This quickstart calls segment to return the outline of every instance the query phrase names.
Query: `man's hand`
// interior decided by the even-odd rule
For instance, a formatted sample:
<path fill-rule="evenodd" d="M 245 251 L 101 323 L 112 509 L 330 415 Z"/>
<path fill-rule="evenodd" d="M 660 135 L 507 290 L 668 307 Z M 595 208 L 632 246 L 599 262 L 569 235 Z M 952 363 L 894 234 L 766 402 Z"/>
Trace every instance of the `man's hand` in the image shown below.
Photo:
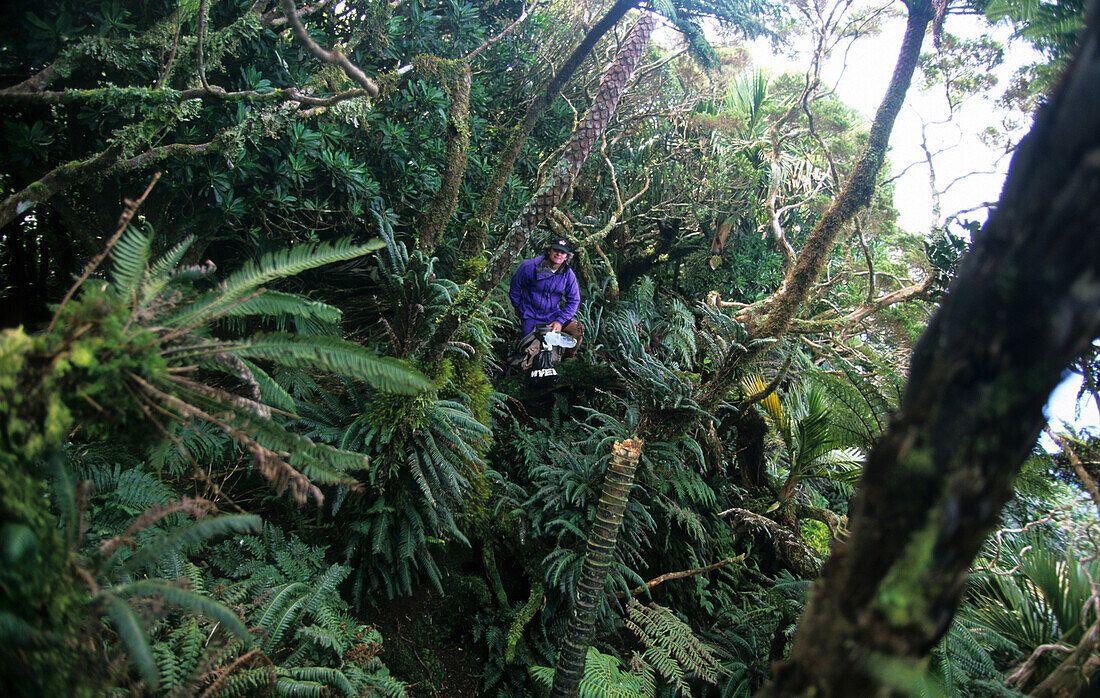
<path fill-rule="evenodd" d="M 561 322 L 554 321 L 546 326 L 549 327 L 556 332 L 560 332 L 562 328 Z"/>

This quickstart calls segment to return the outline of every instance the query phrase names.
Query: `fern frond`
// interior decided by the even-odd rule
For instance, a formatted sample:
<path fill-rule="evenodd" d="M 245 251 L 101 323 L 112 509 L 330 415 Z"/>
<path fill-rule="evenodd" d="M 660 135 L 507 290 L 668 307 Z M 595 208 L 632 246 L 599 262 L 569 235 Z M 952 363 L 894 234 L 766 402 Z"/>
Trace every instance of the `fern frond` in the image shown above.
<path fill-rule="evenodd" d="M 263 315 L 274 317 L 281 316 L 291 316 L 310 319 L 320 323 L 334 325 L 340 321 L 342 312 L 339 308 L 298 295 L 266 289 L 262 293 L 233 306 L 222 315 L 228 317 Z"/>
<path fill-rule="evenodd" d="M 176 266 L 193 243 L 195 239 L 194 235 L 189 235 L 166 252 L 149 267 L 148 283 L 145 289 L 145 298 L 150 297 L 159 291 L 161 287 L 156 284 L 163 284 L 171 270 Z"/>
<path fill-rule="evenodd" d="M 266 254 L 257 262 L 250 262 L 224 280 L 220 288 L 191 303 L 165 321 L 169 326 L 183 326 L 220 316 L 238 301 L 270 281 L 295 275 L 307 270 L 335 262 L 357 258 L 385 246 L 379 239 L 358 246 L 346 239 L 333 243 L 305 244 L 297 247 Z"/>
<path fill-rule="evenodd" d="M 355 696 L 359 693 L 340 669 L 324 667 L 292 667 L 281 669 L 282 675 L 293 680 L 320 684 L 322 686 L 334 688 L 342 692 L 346 696 Z"/>
<path fill-rule="evenodd" d="M 151 238 L 134 226 L 130 226 L 112 249 L 110 254 L 113 262 L 111 278 L 114 291 L 120 298 L 128 300 L 134 295 L 146 271 L 151 243 Z"/>
<path fill-rule="evenodd" d="M 226 514 L 204 518 L 185 526 L 181 526 L 155 538 L 126 560 L 123 566 L 125 570 L 132 573 L 140 570 L 175 551 L 186 549 L 204 542 L 213 537 L 230 533 L 244 534 L 260 530 L 262 522 L 259 516 L 244 514 Z"/>
<path fill-rule="evenodd" d="M 122 642 L 133 665 L 148 687 L 156 686 L 159 678 L 156 662 L 147 635 L 138 618 L 129 604 L 111 592 L 102 592 L 96 599 L 110 620 L 112 626 Z"/>
<path fill-rule="evenodd" d="M 264 403 L 280 410 L 293 413 L 296 409 L 296 403 L 293 397 L 265 371 L 252 362 L 242 359 L 246 367 L 248 368 L 260 389 L 261 398 Z"/>
<path fill-rule="evenodd" d="M 160 598 L 180 608 L 216 621 L 244 641 L 246 645 L 251 643 L 251 638 L 245 625 L 234 611 L 206 596 L 159 581 L 149 580 L 141 580 L 113 588 L 114 592 L 121 598 L 129 598 L 135 596 L 143 596 Z"/>
<path fill-rule="evenodd" d="M 271 360 L 286 366 L 319 369 L 364 380 L 379 389 L 402 394 L 416 394 L 433 388 L 432 382 L 418 371 L 391 357 L 381 357 L 356 343 L 333 337 L 269 334 L 255 336 L 243 343 L 222 348 L 224 352 L 244 358 Z"/>

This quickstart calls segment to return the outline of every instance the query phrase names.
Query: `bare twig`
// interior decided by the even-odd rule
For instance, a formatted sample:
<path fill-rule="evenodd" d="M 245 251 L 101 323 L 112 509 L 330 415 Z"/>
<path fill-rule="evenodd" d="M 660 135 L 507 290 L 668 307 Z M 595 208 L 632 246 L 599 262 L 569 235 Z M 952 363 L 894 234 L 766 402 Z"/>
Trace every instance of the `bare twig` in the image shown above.
<path fill-rule="evenodd" d="M 650 590 L 664 582 L 692 577 L 700 574 L 704 574 L 744 560 L 745 554 L 726 558 L 707 566 L 695 569 L 666 573 L 659 576 L 647 582 L 643 585 L 630 590 L 630 596 L 636 596 L 646 590 Z M 618 598 L 624 598 L 628 595 L 621 591 L 617 593 Z"/>
<path fill-rule="evenodd" d="M 526 20 L 530 13 L 536 3 L 532 3 L 530 6 L 525 5 L 523 10 L 520 16 L 495 36 L 489 39 L 480 46 L 469 53 L 462 59 L 469 64 L 483 51 L 506 35 L 519 25 Z"/>
<path fill-rule="evenodd" d="M 207 81 L 204 63 L 204 43 L 206 30 L 207 0 L 200 0 L 200 4 L 198 12 L 197 47 L 197 64 L 200 81 L 204 89 L 210 90 L 210 86 Z"/>

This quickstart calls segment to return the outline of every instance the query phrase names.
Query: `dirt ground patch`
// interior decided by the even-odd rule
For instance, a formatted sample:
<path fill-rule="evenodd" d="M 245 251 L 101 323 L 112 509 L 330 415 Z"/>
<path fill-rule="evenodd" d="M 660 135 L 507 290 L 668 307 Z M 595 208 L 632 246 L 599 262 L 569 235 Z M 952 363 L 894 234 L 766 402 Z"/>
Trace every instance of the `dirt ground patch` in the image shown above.
<path fill-rule="evenodd" d="M 406 682 L 409 695 L 415 697 L 440 696 L 459 698 L 480 696 L 480 670 L 482 662 L 477 652 L 465 646 L 462 637 L 469 628 L 456 627 L 454 615 L 456 599 L 441 597 L 433 589 L 419 588 L 410 596 L 383 602 L 366 614 L 366 619 L 377 627 L 383 637 L 383 660 L 394 676 Z"/>

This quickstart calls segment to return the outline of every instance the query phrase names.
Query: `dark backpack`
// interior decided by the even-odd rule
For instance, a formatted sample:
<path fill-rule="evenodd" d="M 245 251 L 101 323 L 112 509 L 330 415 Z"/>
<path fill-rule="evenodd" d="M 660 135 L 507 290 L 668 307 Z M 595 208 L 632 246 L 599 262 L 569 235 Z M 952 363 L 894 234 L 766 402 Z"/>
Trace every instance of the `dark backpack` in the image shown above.
<path fill-rule="evenodd" d="M 516 350 L 507 360 L 512 369 L 526 373 L 529 387 L 536 389 L 545 389 L 552 388 L 558 383 L 558 373 L 553 364 L 561 358 L 561 348 L 575 346 L 576 341 L 567 335 L 549 332 L 546 328 L 540 327 L 525 336 L 518 342 Z"/>

